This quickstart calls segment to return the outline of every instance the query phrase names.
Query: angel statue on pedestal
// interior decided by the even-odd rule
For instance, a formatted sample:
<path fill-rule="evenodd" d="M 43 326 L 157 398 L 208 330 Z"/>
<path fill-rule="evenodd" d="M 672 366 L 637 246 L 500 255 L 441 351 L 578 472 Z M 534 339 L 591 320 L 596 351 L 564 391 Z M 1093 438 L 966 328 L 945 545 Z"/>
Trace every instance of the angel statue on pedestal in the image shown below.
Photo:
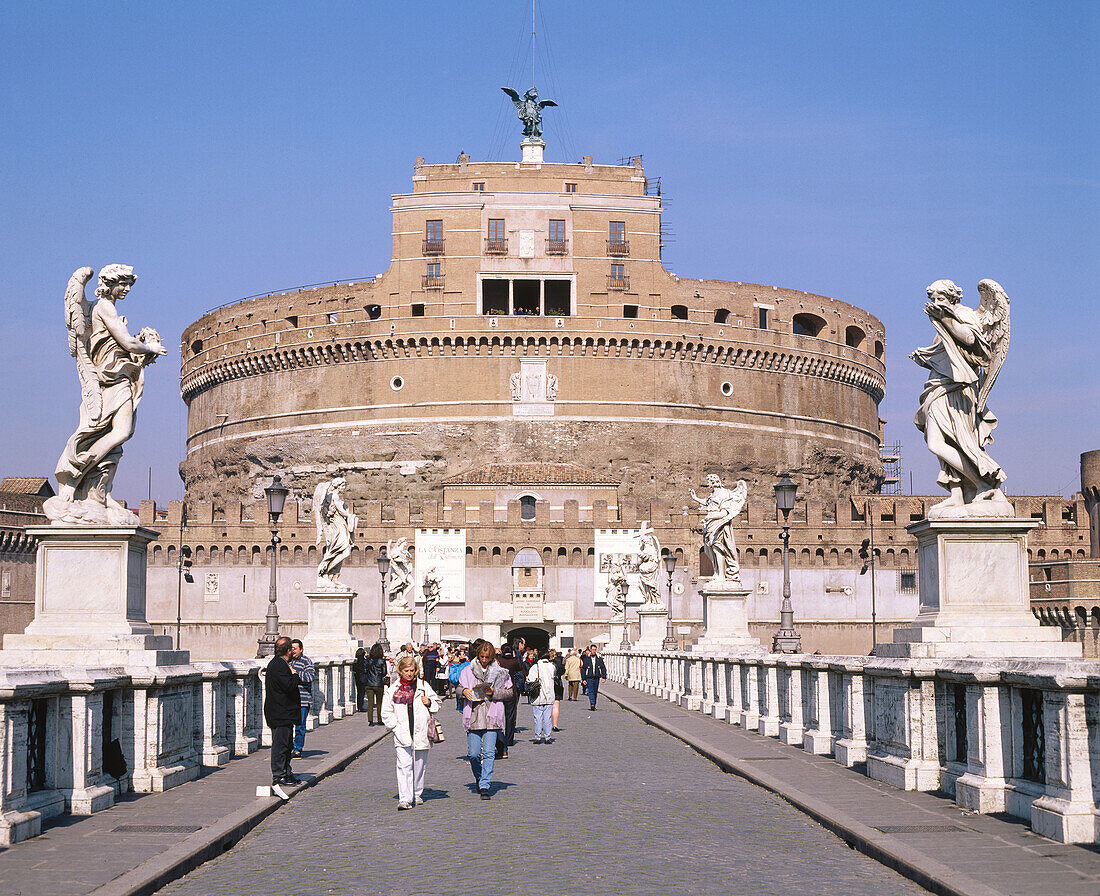
<path fill-rule="evenodd" d="M 533 86 L 521 98 L 516 90 L 502 86 L 502 91 L 506 93 L 513 103 L 517 111 L 517 117 L 524 123 L 523 132 L 524 138 L 542 138 L 542 110 L 547 107 L 556 107 L 557 105 L 554 101 L 548 100 L 539 101 L 537 89 Z"/>
<path fill-rule="evenodd" d="M 612 556 L 609 565 L 608 580 L 605 591 L 605 599 L 614 616 L 625 616 L 626 601 L 629 585 L 622 557 Z"/>
<path fill-rule="evenodd" d="M 739 479 L 734 489 L 723 488 L 719 475 L 709 474 L 706 478 L 706 483 L 712 490 L 706 498 L 699 498 L 693 489 L 690 494 L 704 512 L 701 529 L 694 530 L 703 535 L 703 549 L 712 562 L 715 572 L 712 582 L 724 581 L 741 586 L 739 561 L 733 531 L 733 522 L 743 509 L 747 500 L 747 483 Z"/>
<path fill-rule="evenodd" d="M 643 605 L 650 608 L 663 606 L 659 593 L 659 576 L 661 564 L 661 548 L 653 529 L 648 525 L 648 521 L 643 521 L 639 529 L 638 538 L 638 550 L 639 560 L 638 564 L 639 582 L 643 597 Z"/>
<path fill-rule="evenodd" d="M 69 335 L 69 349 L 76 362 L 82 395 L 79 426 L 69 439 L 55 470 L 60 493 L 43 504 L 46 516 L 57 524 L 130 526 L 138 524 L 138 518 L 110 496 L 123 444 L 134 434 L 137 408 L 143 392 L 144 368 L 166 352 L 157 331 L 144 327 L 135 338 L 128 331 L 126 318 L 118 314 L 115 304 L 124 299 L 137 279 L 131 266 L 111 263 L 100 270 L 94 305 L 85 298 L 85 286 L 95 273 L 91 267 L 80 267 L 70 278 L 65 297 L 65 319 Z"/>
<path fill-rule="evenodd" d="M 343 563 L 350 555 L 359 518 L 350 512 L 341 495 L 347 484 L 343 477 L 337 477 L 329 481 L 323 481 L 316 487 L 313 498 L 313 511 L 317 533 L 316 546 L 324 545 L 323 555 L 317 570 L 317 586 L 319 590 L 351 591 L 349 587 L 338 582 Z"/>
<path fill-rule="evenodd" d="M 431 566 L 425 573 L 422 586 L 425 603 L 425 622 L 433 614 L 441 599 L 442 580 L 436 568 Z"/>
<path fill-rule="evenodd" d="M 1010 331 L 1009 300 L 1001 285 L 987 278 L 977 284 L 981 300 L 976 310 L 961 304 L 962 290 L 951 280 L 937 280 L 927 288 L 926 312 L 937 334 L 932 346 L 915 350 L 909 357 L 929 372 L 914 422 L 925 435 L 927 445 L 940 462 L 939 484 L 949 492 L 949 497 L 929 510 L 928 518 L 980 516 L 1014 516 L 1014 510 L 1000 488 L 1007 475 L 985 451 L 998 420 L 987 407 L 987 399 L 1008 351 Z"/>
<path fill-rule="evenodd" d="M 412 556 L 407 537 L 401 537 L 395 540 L 387 542 L 386 551 L 390 561 L 387 583 L 388 606 L 393 609 L 408 609 L 408 593 L 412 585 L 413 568 Z"/>

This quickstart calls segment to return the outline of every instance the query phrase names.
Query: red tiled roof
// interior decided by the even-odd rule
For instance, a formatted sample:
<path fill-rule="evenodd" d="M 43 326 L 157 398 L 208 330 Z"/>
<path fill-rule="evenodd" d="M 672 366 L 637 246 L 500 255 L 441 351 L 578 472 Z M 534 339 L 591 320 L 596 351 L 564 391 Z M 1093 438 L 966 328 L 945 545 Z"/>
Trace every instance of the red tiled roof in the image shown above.
<path fill-rule="evenodd" d="M 621 482 L 605 477 L 601 477 L 582 467 L 567 463 L 520 463 L 516 464 L 493 464 L 457 475 L 444 481 L 444 486 L 467 485 L 576 485 L 617 487 Z"/>
<path fill-rule="evenodd" d="M 47 497 L 52 497 L 55 493 L 47 477 L 5 477 L 0 482 L 0 492 Z"/>

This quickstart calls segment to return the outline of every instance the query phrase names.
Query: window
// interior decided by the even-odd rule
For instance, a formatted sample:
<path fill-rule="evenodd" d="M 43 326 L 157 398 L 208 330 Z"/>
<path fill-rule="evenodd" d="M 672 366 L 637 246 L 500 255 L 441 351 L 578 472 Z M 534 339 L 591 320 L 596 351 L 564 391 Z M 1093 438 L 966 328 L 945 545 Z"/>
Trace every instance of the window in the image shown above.
<path fill-rule="evenodd" d="M 803 335 L 813 337 L 818 337 L 827 324 L 822 318 L 815 315 L 807 313 L 800 313 L 793 316 L 792 327 L 794 335 Z"/>
<path fill-rule="evenodd" d="M 486 252 L 493 254 L 505 254 L 507 251 L 507 243 L 505 235 L 505 219 L 488 219 L 488 231 L 486 243 Z"/>
<path fill-rule="evenodd" d="M 437 262 L 427 263 L 427 272 L 424 278 L 423 283 L 424 288 L 439 289 L 443 288 L 444 282 L 441 263 Z"/>
<path fill-rule="evenodd" d="M 441 264 L 437 262 L 435 263 L 429 263 L 427 266 L 427 276 L 434 278 L 438 278 L 441 274 Z"/>
<path fill-rule="evenodd" d="M 898 571 L 898 591 L 901 593 L 917 593 L 917 571 L 914 569 L 903 569 Z"/>
<path fill-rule="evenodd" d="M 529 495 L 520 496 L 521 520 L 534 520 L 536 511 L 536 497 Z"/>
<path fill-rule="evenodd" d="M 292 315 L 285 318 L 286 323 L 292 328 L 297 328 L 298 326 L 299 319 L 297 315 Z"/>
<path fill-rule="evenodd" d="M 575 193 L 577 190 L 577 183 L 565 183 L 565 193 Z"/>
<path fill-rule="evenodd" d="M 714 322 L 716 323 L 723 324 L 727 322 L 729 315 L 729 310 L 724 308 L 715 309 L 714 316 Z"/>
<path fill-rule="evenodd" d="M 499 240 L 504 240 L 505 236 L 505 219 L 489 219 L 488 224 L 488 238 L 490 241 Z"/>
<path fill-rule="evenodd" d="M 611 274 L 612 278 L 622 279 L 624 276 L 624 264 L 611 264 Z"/>
<path fill-rule="evenodd" d="M 482 281 L 482 313 L 486 315 L 509 315 L 509 282 L 505 280 L 487 280 Z"/>
<path fill-rule="evenodd" d="M 371 304 L 365 307 L 365 309 L 367 316 L 370 320 L 378 320 L 381 316 L 382 310 L 380 304 Z"/>
<path fill-rule="evenodd" d="M 204 347 L 204 343 L 202 339 L 195 339 L 191 344 L 191 350 L 193 354 L 198 354 L 202 352 Z"/>
<path fill-rule="evenodd" d="M 551 219 L 549 222 L 549 238 L 551 242 L 564 242 L 566 238 L 565 219 Z"/>
<path fill-rule="evenodd" d="M 845 332 L 845 342 L 847 346 L 857 349 L 861 348 L 866 336 L 865 332 L 859 326 L 848 326 Z"/>
<path fill-rule="evenodd" d="M 622 264 L 610 264 L 610 273 L 608 277 L 608 289 L 624 290 L 628 288 L 629 282 L 625 274 L 625 266 Z"/>
<path fill-rule="evenodd" d="M 571 282 L 567 280 L 545 280 L 543 284 L 545 312 L 546 316 L 569 316 L 571 312 Z"/>
<path fill-rule="evenodd" d="M 485 189 L 485 182 L 474 182 L 472 185 L 472 191 L 483 192 Z"/>
<path fill-rule="evenodd" d="M 764 307 L 757 307 L 757 327 L 760 329 L 768 329 L 768 309 Z"/>
<path fill-rule="evenodd" d="M 636 319 L 638 316 L 638 306 L 633 304 L 623 305 L 623 319 Z"/>
<path fill-rule="evenodd" d="M 337 312 L 331 312 L 327 314 L 327 324 L 336 324 L 338 319 Z"/>
<path fill-rule="evenodd" d="M 682 305 L 673 305 L 671 308 L 671 315 L 673 319 L 680 320 L 688 320 L 688 310 L 686 306 Z"/>
<path fill-rule="evenodd" d="M 11 598 L 11 575 L 9 570 L 3 570 L 2 574 L 0 574 L 0 598 L 7 599 Z"/>
<path fill-rule="evenodd" d="M 512 282 L 513 314 L 535 316 L 540 315 L 540 282 L 536 280 L 517 280 Z"/>
<path fill-rule="evenodd" d="M 615 221 L 609 222 L 609 239 L 614 242 L 622 242 L 626 240 L 625 227 L 625 222 Z"/>
<path fill-rule="evenodd" d="M 413 303 L 411 309 L 411 316 L 416 317 L 421 317 L 425 315 L 425 307 L 424 303 Z"/>
<path fill-rule="evenodd" d="M 442 220 L 427 220 L 425 228 L 425 237 L 423 247 L 423 254 L 442 254 L 444 250 L 443 225 Z"/>

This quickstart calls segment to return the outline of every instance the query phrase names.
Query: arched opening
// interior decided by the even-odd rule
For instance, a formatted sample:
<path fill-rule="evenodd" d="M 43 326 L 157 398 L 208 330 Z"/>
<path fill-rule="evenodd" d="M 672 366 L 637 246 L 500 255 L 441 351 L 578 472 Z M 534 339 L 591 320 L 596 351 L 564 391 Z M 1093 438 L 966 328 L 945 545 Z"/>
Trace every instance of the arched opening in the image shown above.
<path fill-rule="evenodd" d="M 730 313 L 728 309 L 724 308 L 715 309 L 714 316 L 714 323 L 723 324 L 727 322 Z"/>
<path fill-rule="evenodd" d="M 518 638 L 523 638 L 527 648 L 534 648 L 539 651 L 540 655 L 546 652 L 550 645 L 550 632 L 533 626 L 518 626 L 509 630 L 504 637 L 505 643 L 514 645 Z"/>
<path fill-rule="evenodd" d="M 881 340 L 876 340 L 874 346 L 874 354 L 876 359 L 882 360 L 884 353 L 884 346 Z"/>
<path fill-rule="evenodd" d="M 845 333 L 845 344 L 850 347 L 857 349 L 861 349 L 866 336 L 862 328 L 853 325 L 846 328 Z"/>
<path fill-rule="evenodd" d="M 671 308 L 671 318 L 677 320 L 688 320 L 688 310 L 687 306 L 681 305 L 673 305 Z"/>
<path fill-rule="evenodd" d="M 531 495 L 524 495 L 519 498 L 521 514 L 521 520 L 534 520 L 536 515 L 536 498 Z"/>
<path fill-rule="evenodd" d="M 800 313 L 794 315 L 792 320 L 793 334 L 814 337 L 818 337 L 826 326 L 826 321 L 822 318 L 816 315 L 808 313 Z"/>

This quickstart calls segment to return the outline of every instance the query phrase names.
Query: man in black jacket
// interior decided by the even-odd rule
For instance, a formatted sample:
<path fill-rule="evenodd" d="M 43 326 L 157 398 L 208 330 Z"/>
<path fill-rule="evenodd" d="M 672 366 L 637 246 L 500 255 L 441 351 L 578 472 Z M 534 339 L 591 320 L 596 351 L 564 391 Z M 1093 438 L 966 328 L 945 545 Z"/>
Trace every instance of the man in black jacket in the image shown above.
<path fill-rule="evenodd" d="M 288 662 L 291 646 L 290 638 L 280 637 L 275 644 L 274 650 L 275 654 L 267 666 L 264 708 L 265 719 L 272 732 L 272 742 L 270 759 L 273 789 L 281 798 L 288 798 L 279 785 L 300 783 L 291 772 L 291 748 L 294 729 L 300 718 L 300 678 L 291 668 Z"/>
<path fill-rule="evenodd" d="M 600 679 L 607 679 L 607 671 L 603 658 L 598 655 L 596 646 L 591 646 L 582 657 L 582 677 L 586 686 L 586 692 L 590 702 L 591 711 L 595 711 Z"/>

